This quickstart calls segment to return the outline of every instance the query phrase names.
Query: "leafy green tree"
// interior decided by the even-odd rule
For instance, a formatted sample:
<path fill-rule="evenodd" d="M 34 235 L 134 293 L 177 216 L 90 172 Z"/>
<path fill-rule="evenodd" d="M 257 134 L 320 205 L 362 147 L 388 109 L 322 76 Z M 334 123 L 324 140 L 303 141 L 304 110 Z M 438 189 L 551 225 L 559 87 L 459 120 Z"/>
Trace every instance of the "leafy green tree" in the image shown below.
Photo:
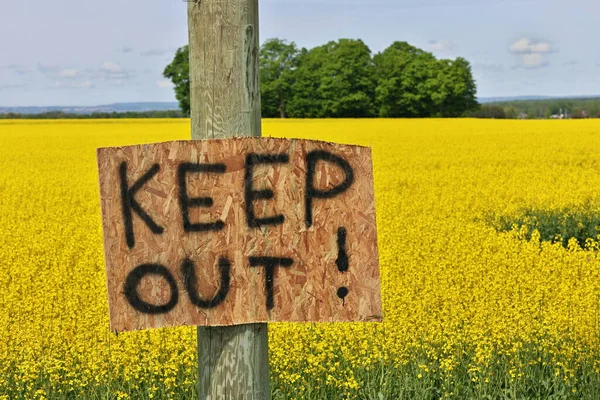
<path fill-rule="evenodd" d="M 454 60 L 437 60 L 432 54 L 403 42 L 395 42 L 383 52 L 372 57 L 370 49 L 361 40 L 341 39 L 309 50 L 297 48 L 295 43 L 277 39 L 269 39 L 261 46 L 259 59 L 261 79 L 262 115 L 268 117 L 326 118 L 331 117 L 353 118 L 378 116 L 385 117 L 452 117 L 463 116 L 467 111 L 476 109 L 476 88 L 468 61 L 460 57 Z M 176 97 L 185 116 L 190 114 L 189 58 L 188 46 L 178 49 L 172 62 L 165 68 L 163 75 L 174 83 Z"/>
<path fill-rule="evenodd" d="M 374 96 L 376 84 L 374 77 L 374 67 L 371 56 L 371 51 L 361 40 L 345 39 L 340 39 L 301 53 L 299 57 L 298 67 L 294 72 L 294 82 L 292 86 L 292 95 L 288 107 L 289 115 L 293 117 L 324 118 L 330 117 L 349 118 L 367 117 L 374 116 Z"/>
<path fill-rule="evenodd" d="M 382 117 L 455 117 L 464 115 L 468 111 L 477 109 L 476 94 L 476 87 L 468 61 L 460 57 L 455 60 L 438 60 L 430 53 L 415 47 L 405 42 L 394 42 L 390 47 L 374 56 L 375 74 L 377 81 L 376 100 L 378 107 L 378 115 Z"/>
<path fill-rule="evenodd" d="M 509 105 L 511 106 L 504 107 L 504 112 L 507 119 L 517 119 L 518 117 L 518 112 L 515 106 Z"/>
<path fill-rule="evenodd" d="M 424 117 L 429 115 L 432 100 L 428 93 L 431 87 L 435 84 L 432 80 L 436 66 L 436 61 L 434 56 L 405 42 L 394 42 L 391 46 L 374 56 L 375 74 L 377 81 L 376 100 L 379 110 L 379 117 Z"/>
<path fill-rule="evenodd" d="M 269 39 L 261 46 L 259 59 L 260 65 L 262 116 L 271 118 L 276 117 L 286 118 L 286 104 L 291 94 L 291 89 L 293 81 L 293 75 L 298 63 L 298 56 L 300 52 L 294 42 L 288 43 L 287 41 L 278 39 Z"/>
<path fill-rule="evenodd" d="M 181 109 L 185 116 L 190 116 L 190 95 L 189 72 L 189 49 L 187 45 L 177 50 L 173 60 L 165 69 L 163 73 L 163 77 L 170 79 L 174 85 L 175 95 Z"/>
<path fill-rule="evenodd" d="M 500 106 L 492 104 L 482 104 L 477 109 L 471 110 L 467 112 L 466 116 L 473 118 L 481 118 L 502 119 L 506 118 L 505 110 Z"/>
<path fill-rule="evenodd" d="M 442 66 L 438 71 L 437 79 L 440 83 L 431 95 L 433 100 L 433 108 L 431 111 L 431 116 L 442 117 L 457 117 L 464 116 L 466 112 L 477 108 L 476 94 L 476 85 L 472 75 L 471 67 L 468 61 L 461 57 L 459 57 L 454 60 L 440 60 L 437 64 Z"/>

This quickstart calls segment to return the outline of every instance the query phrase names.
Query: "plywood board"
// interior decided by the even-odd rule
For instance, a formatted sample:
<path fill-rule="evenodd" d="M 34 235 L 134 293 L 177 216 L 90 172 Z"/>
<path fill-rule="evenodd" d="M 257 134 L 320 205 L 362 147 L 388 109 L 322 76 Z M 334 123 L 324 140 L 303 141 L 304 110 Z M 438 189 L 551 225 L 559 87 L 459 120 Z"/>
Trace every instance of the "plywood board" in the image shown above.
<path fill-rule="evenodd" d="M 371 149 L 365 147 L 304 140 L 265 138 L 233 138 L 196 141 L 180 141 L 98 149 L 98 164 L 111 330 L 116 332 L 158 327 L 188 325 L 218 326 L 277 321 L 382 321 Z"/>

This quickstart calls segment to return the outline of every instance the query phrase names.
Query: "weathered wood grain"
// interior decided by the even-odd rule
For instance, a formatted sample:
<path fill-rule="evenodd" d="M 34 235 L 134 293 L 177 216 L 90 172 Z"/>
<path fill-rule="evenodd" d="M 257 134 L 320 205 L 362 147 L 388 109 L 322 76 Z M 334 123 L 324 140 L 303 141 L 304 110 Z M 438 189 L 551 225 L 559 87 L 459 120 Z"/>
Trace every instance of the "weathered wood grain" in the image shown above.
<path fill-rule="evenodd" d="M 258 63 L 259 45 L 258 0 L 203 0 L 188 2 L 188 22 L 189 26 L 191 110 L 192 131 L 199 138 L 219 138 L 235 136 L 260 136 L 260 93 Z"/>
<path fill-rule="evenodd" d="M 179 325 L 233 325 L 274 321 L 323 322 L 381 320 L 381 307 L 371 150 L 366 147 L 296 139 L 258 138 L 233 138 L 196 141 L 180 141 L 98 149 L 98 155 L 111 325 L 114 330 L 121 331 Z M 131 286 L 126 285 L 139 266 L 161 264 L 164 276 L 147 273 Z M 272 257 L 289 260 L 289 265 L 277 266 L 270 272 L 262 265 L 252 265 L 255 257 Z M 133 294 L 154 307 L 175 303 L 163 310 L 145 311 L 131 301 Z M 181 171 L 193 165 L 199 167 L 220 166 L 221 172 Z M 186 224 L 221 224 L 212 230 L 192 231 Z M 138 211 L 123 198 L 123 184 L 129 188 L 138 188 L 130 195 Z M 195 294 L 207 302 L 219 294 L 223 294 L 212 307 L 194 300 Z M 191 285 L 184 268 L 190 262 L 196 283 Z M 191 204 L 194 198 L 210 198 L 211 205 Z M 160 228 L 159 234 L 144 220 L 142 211 Z M 258 225 L 260 219 L 278 217 L 280 222 Z M 252 198 L 250 193 L 263 193 L 269 191 L 271 198 Z M 228 272 L 223 276 L 220 259 L 228 259 Z M 341 287 L 348 291 L 342 299 L 337 292 Z M 130 209 L 128 219 L 123 213 Z"/>
<path fill-rule="evenodd" d="M 248 399 L 257 400 L 270 398 L 267 332 L 267 324 L 252 324 L 227 327 L 209 327 L 198 329 L 198 342 L 200 346 L 198 356 L 200 380 L 200 398 L 213 399 Z"/>
<path fill-rule="evenodd" d="M 188 5 L 188 19 L 189 41 L 192 139 L 239 136 L 261 136 L 261 115 L 258 60 L 259 42 L 258 0 L 191 0 Z M 198 326 L 199 395 L 201 399 L 217 400 L 222 398 L 263 400 L 270 398 L 270 390 L 268 364 L 268 337 L 266 324 L 253 324 L 233 327 L 206 328 Z M 223 339 L 232 338 L 230 347 L 223 345 Z M 227 396 L 222 393 L 235 394 Z"/>

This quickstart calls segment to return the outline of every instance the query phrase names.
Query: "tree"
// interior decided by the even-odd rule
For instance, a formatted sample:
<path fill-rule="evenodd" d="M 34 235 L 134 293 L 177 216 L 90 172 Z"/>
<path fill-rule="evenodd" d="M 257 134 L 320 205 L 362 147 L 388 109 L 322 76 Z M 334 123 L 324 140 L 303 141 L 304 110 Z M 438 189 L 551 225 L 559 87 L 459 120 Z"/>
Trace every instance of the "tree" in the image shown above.
<path fill-rule="evenodd" d="M 298 66 L 294 73 L 294 81 L 292 87 L 293 94 L 290 100 L 288 109 L 290 116 L 297 117 L 320 118 L 334 117 L 343 118 L 353 118 L 374 116 L 374 103 L 375 83 L 373 65 L 370 49 L 361 40 L 345 39 L 340 39 L 301 53 L 298 60 Z"/>
<path fill-rule="evenodd" d="M 518 112 L 515 106 L 511 105 L 504 107 L 504 112 L 507 119 L 517 119 L 518 117 Z"/>
<path fill-rule="evenodd" d="M 405 42 L 395 42 L 382 52 L 375 55 L 374 59 L 377 83 L 376 100 L 379 109 L 378 113 L 380 117 L 422 117 L 429 116 L 431 97 L 427 95 L 427 87 L 431 85 L 432 74 L 436 63 L 434 56 Z"/>
<path fill-rule="evenodd" d="M 477 108 L 476 93 L 476 85 L 473 78 L 470 65 L 466 59 L 459 57 L 454 60 L 441 60 L 437 63 L 442 66 L 438 71 L 437 79 L 440 83 L 431 94 L 433 102 L 432 116 L 441 117 L 457 117 L 464 116 L 467 111 L 473 110 Z"/>
<path fill-rule="evenodd" d="M 288 43 L 287 41 L 278 39 L 269 39 L 261 46 L 259 58 L 260 66 L 261 92 L 262 113 L 263 117 L 277 117 L 286 118 L 286 103 L 291 94 L 291 88 L 293 81 L 293 74 L 298 64 L 298 56 L 300 53 L 294 42 Z"/>
<path fill-rule="evenodd" d="M 342 39 L 309 50 L 297 48 L 295 43 L 277 39 L 269 39 L 262 45 L 259 54 L 261 82 L 262 112 L 263 117 L 325 118 L 396 117 L 459 117 L 477 108 L 475 83 L 469 62 L 460 56 L 454 60 L 438 60 L 430 53 L 403 42 L 395 42 L 384 51 L 372 57 L 371 51 L 362 40 Z M 189 56 L 187 45 L 178 49 L 172 62 L 165 68 L 163 75 L 173 82 L 176 96 L 183 114 L 188 116 L 190 111 Z"/>
<path fill-rule="evenodd" d="M 177 49 L 177 50 L 173 60 L 165 69 L 163 73 L 163 77 L 170 79 L 174 85 L 175 95 L 181 109 L 184 115 L 189 116 L 190 114 L 190 95 L 189 72 L 189 49 L 187 45 Z"/>
<path fill-rule="evenodd" d="M 378 115 L 382 117 L 455 117 L 464 115 L 468 111 L 477 109 L 476 94 L 476 87 L 468 61 L 460 57 L 455 60 L 438 60 L 430 53 L 415 47 L 405 42 L 394 42 L 390 47 L 374 56 L 375 72 L 377 83 L 376 100 L 378 108 Z"/>
<path fill-rule="evenodd" d="M 574 107 L 571 113 L 570 117 L 574 119 L 577 119 L 588 118 L 589 116 L 588 112 L 583 108 L 578 106 L 576 107 Z"/>
<path fill-rule="evenodd" d="M 500 106 L 493 104 L 482 104 L 477 109 L 468 111 L 466 116 L 473 118 L 481 118 L 502 119 L 506 118 L 505 110 Z"/>

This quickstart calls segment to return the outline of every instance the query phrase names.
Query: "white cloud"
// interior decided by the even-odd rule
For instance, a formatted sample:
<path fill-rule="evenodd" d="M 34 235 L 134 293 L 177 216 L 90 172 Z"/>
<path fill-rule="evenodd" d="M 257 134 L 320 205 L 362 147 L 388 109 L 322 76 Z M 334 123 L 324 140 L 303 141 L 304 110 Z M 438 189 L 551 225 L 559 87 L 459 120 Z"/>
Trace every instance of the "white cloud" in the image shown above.
<path fill-rule="evenodd" d="M 167 80 L 158 80 L 157 82 L 156 80 L 156 85 L 161 88 L 169 88 L 173 87 L 173 85 L 171 81 Z"/>
<path fill-rule="evenodd" d="M 511 52 L 516 52 L 516 53 L 529 51 L 529 46 L 530 40 L 526 38 L 523 38 L 513 43 L 510 47 Z"/>
<path fill-rule="evenodd" d="M 44 65 L 38 62 L 37 70 L 41 73 L 45 75 L 45 77 L 53 80 L 60 79 L 67 79 L 72 80 L 76 78 L 82 78 L 84 77 L 78 69 L 70 68 L 64 68 L 57 65 Z"/>
<path fill-rule="evenodd" d="M 87 80 L 88 81 L 79 82 L 74 85 L 74 87 L 79 88 L 90 88 L 94 87 L 94 85 L 91 81 Z"/>
<path fill-rule="evenodd" d="M 54 79 L 58 78 L 60 79 L 64 78 L 71 79 L 76 78 L 81 76 L 80 72 L 76 69 L 72 68 L 63 68 L 57 65 L 44 65 L 38 62 L 37 70 L 44 75 L 49 78 Z"/>
<path fill-rule="evenodd" d="M 111 85 L 122 86 L 124 81 L 128 81 L 134 79 L 136 75 L 136 71 L 124 68 L 116 62 L 109 61 L 102 63 L 102 67 L 97 70 L 91 69 L 86 70 L 90 76 L 95 79 L 99 79 L 104 80 L 111 81 Z"/>
<path fill-rule="evenodd" d="M 510 47 L 511 52 L 520 54 L 527 53 L 541 53 L 539 54 L 549 53 L 551 50 L 551 46 L 549 42 L 543 41 L 534 41 L 528 38 L 522 38 L 522 39 L 515 41 Z"/>
<path fill-rule="evenodd" d="M 454 45 L 452 41 L 444 39 L 443 40 L 431 41 L 429 43 L 427 47 L 429 51 L 444 52 L 448 52 L 454 49 Z"/>
<path fill-rule="evenodd" d="M 108 61 L 103 63 L 102 70 L 108 73 L 120 73 L 122 70 L 121 66 L 114 62 Z"/>
<path fill-rule="evenodd" d="M 95 86 L 92 81 L 88 80 L 84 81 L 76 82 L 69 81 L 71 82 L 56 82 L 55 85 L 56 88 L 64 88 L 85 89 L 92 88 Z"/>
<path fill-rule="evenodd" d="M 545 54 L 552 52 L 552 47 L 550 43 L 546 41 L 536 41 L 529 38 L 521 38 L 513 43 L 510 47 L 510 51 L 518 56 L 519 67 L 530 68 L 537 68 L 549 65 L 549 63 L 545 58 Z"/>
<path fill-rule="evenodd" d="M 522 57 L 522 66 L 526 68 L 536 68 L 547 65 L 548 62 L 544 59 L 544 55 L 540 53 L 529 53 L 527 54 L 523 54 Z"/>
<path fill-rule="evenodd" d="M 534 43 L 530 44 L 530 48 L 531 52 L 538 53 L 547 53 L 551 51 L 551 47 L 549 43 L 545 42 L 537 42 L 539 43 Z"/>
<path fill-rule="evenodd" d="M 59 74 L 60 77 L 65 78 L 76 78 L 78 75 L 78 71 L 75 69 L 63 69 Z"/>

